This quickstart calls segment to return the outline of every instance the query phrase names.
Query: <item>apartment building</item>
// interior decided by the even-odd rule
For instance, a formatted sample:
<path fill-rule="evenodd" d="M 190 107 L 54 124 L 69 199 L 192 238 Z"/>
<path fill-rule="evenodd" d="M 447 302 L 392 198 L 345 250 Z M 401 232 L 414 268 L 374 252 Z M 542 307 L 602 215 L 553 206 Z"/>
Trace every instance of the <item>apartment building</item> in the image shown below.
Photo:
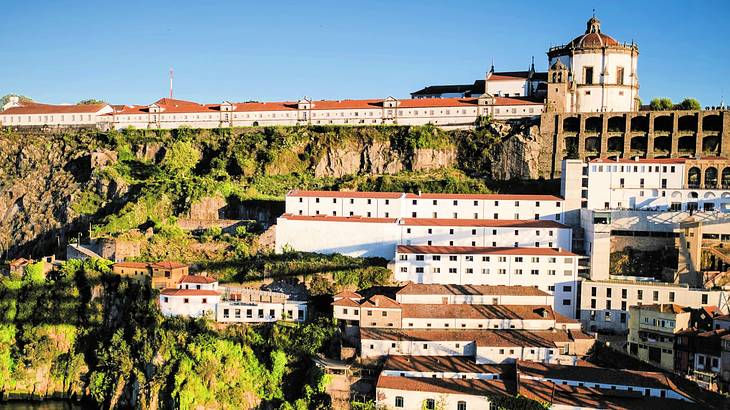
<path fill-rule="evenodd" d="M 390 260 L 394 258 L 396 245 L 400 244 L 404 245 L 498 247 L 538 247 L 571 249 L 572 233 L 570 228 L 555 221 L 535 220 L 498 220 L 393 218 L 381 218 L 326 216 L 322 215 L 308 216 L 285 214 L 277 219 L 276 232 L 276 251 L 281 252 L 287 248 L 303 251 L 322 253 L 339 253 L 351 256 L 377 256 Z"/>
<path fill-rule="evenodd" d="M 561 314 L 572 318 L 576 317 L 579 289 L 578 262 L 579 256 L 570 252 L 553 248 L 444 246 L 426 246 L 398 245 L 396 249 L 394 278 L 398 281 L 409 281 L 426 284 L 485 285 L 495 285 L 536 287 L 554 296 L 553 308 Z"/>
<path fill-rule="evenodd" d="M 216 321 L 222 323 L 259 323 L 281 321 L 304 322 L 308 316 L 308 302 L 304 300 L 297 300 L 284 293 L 249 288 L 232 285 L 227 285 L 222 288 L 223 293 L 221 302 L 217 304 L 215 312 Z"/>
<path fill-rule="evenodd" d="M 431 124 L 446 128 L 473 128 L 480 117 L 487 116 L 498 119 L 509 119 L 540 116 L 544 107 L 543 102 L 526 97 L 494 97 L 488 94 L 473 98 L 453 98 L 399 99 L 393 98 L 361 100 L 313 100 L 305 97 L 297 101 L 279 102 L 233 102 L 225 101 L 219 104 L 205 104 L 170 98 L 163 98 L 148 105 L 112 105 L 104 104 L 82 105 L 54 105 L 31 102 L 22 102 L 15 98 L 0 111 L 0 125 L 17 127 L 30 126 L 91 126 L 106 130 L 134 127 L 140 129 L 173 129 L 185 126 L 193 128 L 210 128 L 256 126 L 335 125 L 380 125 L 384 124 L 417 125 Z"/>
<path fill-rule="evenodd" d="M 663 304 L 667 305 L 672 304 L 694 307 L 712 307 L 724 312 L 727 292 L 721 289 L 712 289 L 694 288 L 684 285 L 656 281 L 638 280 L 633 280 L 629 278 L 621 280 L 584 280 L 581 284 L 580 309 L 580 320 L 586 330 L 603 332 L 624 333 L 628 331 L 630 312 L 630 308 L 644 305 Z"/>
<path fill-rule="evenodd" d="M 517 359 L 573 362 L 577 356 L 585 354 L 593 343 L 593 337 L 582 332 L 578 322 L 556 313 L 550 305 L 538 304 L 552 301 L 552 295 L 533 287 L 505 286 L 424 285 L 411 283 L 396 292 L 396 300 L 380 294 L 365 298 L 351 291 L 335 295 L 333 305 L 334 317 L 345 324 L 345 333 L 353 333 L 346 328 L 356 326 L 359 331 L 360 355 L 365 358 L 376 358 L 394 355 L 473 356 L 478 363 L 499 363 L 513 361 Z"/>
<path fill-rule="evenodd" d="M 695 328 L 678 331 L 675 337 L 675 372 L 682 375 L 696 382 L 704 388 L 713 391 L 717 391 L 722 388 L 723 348 L 722 342 L 725 337 L 730 338 L 730 330 L 726 329 L 709 330 Z"/>
<path fill-rule="evenodd" d="M 293 190 L 287 193 L 285 201 L 285 213 L 296 215 L 309 215 L 350 216 L 372 218 L 419 218 L 442 219 L 511 219 L 516 220 L 525 219 L 561 221 L 563 210 L 563 199 L 550 195 L 472 194 L 447 194 L 383 192 L 313 191 Z"/>

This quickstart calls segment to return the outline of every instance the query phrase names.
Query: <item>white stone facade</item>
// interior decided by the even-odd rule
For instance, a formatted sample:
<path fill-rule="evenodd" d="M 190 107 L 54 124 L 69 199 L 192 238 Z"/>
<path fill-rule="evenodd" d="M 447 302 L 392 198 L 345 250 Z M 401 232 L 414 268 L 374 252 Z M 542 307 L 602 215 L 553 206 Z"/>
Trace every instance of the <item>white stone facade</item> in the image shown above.
<path fill-rule="evenodd" d="M 411 281 L 415 283 L 437 284 L 531 286 L 536 287 L 554 296 L 554 309 L 559 313 L 571 318 L 576 316 L 579 289 L 578 262 L 579 256 L 569 252 L 552 249 L 534 248 L 476 248 L 472 251 L 464 247 L 420 247 L 398 246 L 395 261 L 394 276 L 397 281 Z"/>

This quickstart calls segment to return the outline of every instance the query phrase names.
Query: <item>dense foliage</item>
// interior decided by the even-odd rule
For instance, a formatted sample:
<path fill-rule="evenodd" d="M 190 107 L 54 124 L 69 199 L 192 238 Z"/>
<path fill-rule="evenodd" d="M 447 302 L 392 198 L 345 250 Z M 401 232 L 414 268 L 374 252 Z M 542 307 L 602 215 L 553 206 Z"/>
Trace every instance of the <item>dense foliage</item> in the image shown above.
<path fill-rule="evenodd" d="M 7 395 L 58 396 L 84 398 L 103 408 L 213 408 L 230 409 L 267 407 L 287 409 L 324 408 L 330 398 L 323 392 L 328 379 L 312 369 L 310 358 L 328 346 L 336 328 L 331 321 L 322 319 L 304 325 L 284 324 L 256 328 L 235 326 L 218 331 L 204 320 L 167 319 L 162 317 L 156 304 L 157 293 L 148 286 L 130 282 L 110 273 L 108 261 L 68 261 L 61 272 L 43 279 L 30 267 L 21 279 L 6 278 L 0 284 L 0 388 Z"/>

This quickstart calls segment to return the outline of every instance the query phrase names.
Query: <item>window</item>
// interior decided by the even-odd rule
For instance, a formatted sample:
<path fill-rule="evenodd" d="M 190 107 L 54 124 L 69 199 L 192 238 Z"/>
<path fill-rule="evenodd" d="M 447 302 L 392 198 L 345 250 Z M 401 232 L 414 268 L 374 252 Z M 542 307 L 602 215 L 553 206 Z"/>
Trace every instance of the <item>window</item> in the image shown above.
<path fill-rule="evenodd" d="M 593 67 L 585 67 L 584 70 L 584 84 L 593 84 Z"/>
<path fill-rule="evenodd" d="M 643 290 L 637 290 L 637 298 L 638 300 L 642 300 L 643 298 Z"/>
<path fill-rule="evenodd" d="M 457 256 L 455 255 L 450 255 L 449 257 L 449 261 L 457 261 Z"/>
<path fill-rule="evenodd" d="M 655 302 L 659 300 L 659 292 L 657 291 L 653 291 L 653 293 L 652 298 L 654 302 L 655 300 Z"/>
<path fill-rule="evenodd" d="M 398 408 L 403 408 L 404 406 L 404 398 L 401 396 L 396 396 L 395 399 L 395 407 Z"/>
<path fill-rule="evenodd" d="M 467 406 L 465 401 L 458 401 L 457 404 L 457 410 L 467 410 Z"/>
<path fill-rule="evenodd" d="M 626 299 L 627 297 L 627 289 L 622 289 L 621 292 L 621 298 Z"/>
<path fill-rule="evenodd" d="M 702 294 L 701 297 L 701 304 L 705 305 L 708 304 L 708 294 Z"/>
<path fill-rule="evenodd" d="M 184 298 L 183 304 L 184 303 L 186 304 L 189 303 L 189 299 L 188 298 Z"/>
<path fill-rule="evenodd" d="M 406 267 L 400 267 L 400 272 L 406 273 L 408 272 L 408 268 Z"/>
<path fill-rule="evenodd" d="M 419 261 L 423 261 L 425 258 L 425 256 L 423 255 L 416 255 L 416 260 Z"/>
<path fill-rule="evenodd" d="M 624 85 L 624 68 L 622 67 L 617 67 L 617 73 L 616 84 L 619 85 Z"/>
<path fill-rule="evenodd" d="M 531 271 L 531 275 L 539 275 L 539 270 L 537 269 L 532 269 Z"/>
<path fill-rule="evenodd" d="M 422 267 L 416 267 L 416 273 L 422 273 L 424 272 L 424 268 Z"/>
<path fill-rule="evenodd" d="M 428 410 L 435 410 L 435 400 L 433 399 L 426 399 L 425 404 L 425 409 Z"/>
<path fill-rule="evenodd" d="M 514 272 L 515 275 L 522 275 L 522 269 L 515 269 Z"/>
<path fill-rule="evenodd" d="M 441 256 L 439 255 L 434 255 L 432 258 L 433 261 L 439 261 L 441 260 Z"/>

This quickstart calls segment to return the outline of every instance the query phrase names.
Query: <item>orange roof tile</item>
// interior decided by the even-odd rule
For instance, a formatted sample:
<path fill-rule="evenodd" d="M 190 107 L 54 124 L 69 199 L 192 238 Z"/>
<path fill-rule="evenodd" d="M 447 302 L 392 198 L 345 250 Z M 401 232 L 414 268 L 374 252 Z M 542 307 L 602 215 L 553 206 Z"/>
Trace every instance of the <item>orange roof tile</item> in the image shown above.
<path fill-rule="evenodd" d="M 514 200 L 537 201 L 563 201 L 562 198 L 552 195 L 519 194 L 464 194 L 442 193 L 423 193 L 419 194 L 409 193 L 405 195 L 407 199 L 452 199 L 457 200 L 461 199 L 466 200 Z"/>
<path fill-rule="evenodd" d="M 91 104 L 69 105 L 56 105 L 31 102 L 26 102 L 17 107 L 11 107 L 3 111 L 0 111 L 0 115 L 38 114 L 72 114 L 76 113 L 89 114 L 93 114 L 103 109 L 108 104 Z"/>
<path fill-rule="evenodd" d="M 396 192 L 371 192 L 349 191 L 332 191 L 310 190 L 292 190 L 287 193 L 287 196 L 296 197 L 315 197 L 338 198 L 372 198 L 399 199 L 404 193 Z"/>
<path fill-rule="evenodd" d="M 148 268 L 150 265 L 150 263 L 144 262 L 118 262 L 114 264 L 113 263 L 113 267 L 128 268 L 137 268 L 135 269 Z"/>
<path fill-rule="evenodd" d="M 458 246 L 427 246 L 405 245 L 397 245 L 397 253 L 418 254 L 445 254 L 484 255 L 526 255 L 549 256 L 577 256 L 576 254 L 561 249 L 549 248 L 519 247 L 480 247 Z"/>
<path fill-rule="evenodd" d="M 430 318 L 439 319 L 451 319 L 455 318 L 466 319 L 508 319 L 531 320 L 547 320 L 551 321 L 555 320 L 555 316 L 552 307 L 548 306 L 506 305 L 483 305 L 461 304 L 422 304 L 401 304 L 402 319 L 426 319 Z"/>
<path fill-rule="evenodd" d="M 537 296 L 550 296 L 549 294 L 535 287 L 527 286 L 484 285 L 452 285 L 430 284 L 419 284 L 411 282 L 397 292 L 396 295 L 496 295 Z"/>
<path fill-rule="evenodd" d="M 568 227 L 558 222 L 547 220 L 514 220 L 500 219 L 496 220 L 492 219 L 457 219 L 419 218 L 402 218 L 403 225 L 410 226 L 455 226 L 478 227 L 513 228 L 562 228 L 567 229 Z"/>
<path fill-rule="evenodd" d="M 360 305 L 367 308 L 374 308 L 395 309 L 400 308 L 400 304 L 394 300 L 386 296 L 382 295 L 375 295 L 361 302 Z"/>
<path fill-rule="evenodd" d="M 288 220 L 313 221 L 344 222 L 359 223 L 395 223 L 397 219 L 391 218 L 369 218 L 357 216 L 347 217 L 323 215 L 302 215 L 284 214 L 279 217 Z"/>
<path fill-rule="evenodd" d="M 386 376 L 381 374 L 378 378 L 376 386 L 379 389 L 388 389 L 408 391 L 418 391 L 439 394 L 462 394 L 473 395 L 482 397 L 486 395 L 497 396 L 513 396 L 515 387 L 511 381 L 499 380 L 473 379 L 445 378 L 424 378 L 393 376 Z"/>
<path fill-rule="evenodd" d="M 200 289 L 186 289 L 166 288 L 161 291 L 161 295 L 170 296 L 219 296 L 220 292 L 212 290 Z"/>
<path fill-rule="evenodd" d="M 151 263 L 151 267 L 153 268 L 162 269 L 175 269 L 188 267 L 188 265 L 182 263 L 169 261 L 160 261 L 162 262 Z"/>
<path fill-rule="evenodd" d="M 217 282 L 217 279 L 210 277 L 198 275 L 186 275 L 181 278 L 180 283 L 184 283 L 207 284 L 211 284 Z"/>

